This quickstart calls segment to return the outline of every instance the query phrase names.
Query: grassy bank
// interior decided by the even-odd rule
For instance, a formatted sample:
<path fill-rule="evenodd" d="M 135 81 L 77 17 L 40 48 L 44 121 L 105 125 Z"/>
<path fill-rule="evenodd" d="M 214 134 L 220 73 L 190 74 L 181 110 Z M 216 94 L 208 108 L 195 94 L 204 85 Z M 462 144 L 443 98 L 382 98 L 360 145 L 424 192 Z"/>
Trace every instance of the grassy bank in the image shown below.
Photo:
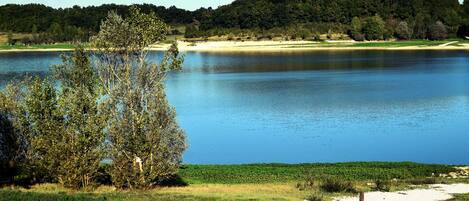
<path fill-rule="evenodd" d="M 458 194 L 454 195 L 456 197 L 447 201 L 469 201 L 469 194 Z"/>
<path fill-rule="evenodd" d="M 469 40 L 455 39 L 449 39 L 440 41 L 420 40 L 398 41 L 380 41 L 364 42 L 336 41 L 330 42 L 326 41 L 322 42 L 306 41 L 222 41 L 180 42 L 179 45 L 180 50 L 185 51 L 280 51 L 303 50 L 313 50 L 317 49 L 321 50 L 350 49 L 390 49 L 397 50 L 401 49 L 406 50 L 413 49 L 417 50 L 422 49 L 442 50 L 449 49 L 469 49 Z M 0 46 L 0 51 L 6 52 L 13 51 L 17 52 L 26 51 L 43 51 L 66 50 L 73 49 L 73 44 L 60 43 L 62 44 L 55 44 L 33 45 L 29 46 L 21 45 L 16 45 L 12 46 L 4 44 Z M 172 39 L 169 39 L 152 47 L 156 50 L 163 50 L 168 48 Z"/>
<path fill-rule="evenodd" d="M 50 44 L 32 45 L 14 45 L 0 44 L 0 50 L 29 50 L 48 49 L 52 49 L 50 50 L 57 49 L 73 49 L 74 47 L 74 45 L 73 44 L 65 43 L 59 43 L 55 44 Z"/>
<path fill-rule="evenodd" d="M 33 186 L 30 190 L 18 187 L 10 188 L 3 188 L 0 192 L 0 201 L 33 200 L 80 200 L 144 200 L 264 200 L 302 200 L 314 191 L 321 191 L 320 185 L 324 178 L 337 178 L 350 181 L 358 188 L 362 190 L 374 190 L 366 184 L 378 180 L 388 180 L 400 181 L 394 185 L 401 188 L 409 184 L 425 184 L 432 174 L 448 173 L 455 170 L 452 166 L 420 164 L 407 162 L 403 163 L 370 162 L 363 163 L 355 163 L 319 164 L 298 164 L 294 165 L 280 164 L 225 165 L 186 165 L 181 168 L 179 176 L 190 185 L 182 187 L 164 187 L 143 191 L 118 191 L 111 187 L 102 186 L 92 191 L 73 191 L 54 184 L 44 184 Z M 298 185 L 306 181 L 308 175 L 315 177 L 315 184 L 309 189 L 299 190 Z M 324 193 L 329 198 L 342 193 Z M 430 181 L 435 182 L 435 179 Z"/>
<path fill-rule="evenodd" d="M 191 184 L 202 184 L 206 183 L 221 184 L 267 183 L 297 182 L 304 179 L 307 175 L 311 175 L 320 179 L 321 178 L 332 176 L 347 180 L 358 181 L 375 180 L 380 179 L 384 180 L 397 179 L 408 179 L 428 177 L 434 174 L 444 173 L 454 171 L 453 167 L 444 165 L 434 165 L 420 164 L 408 162 L 399 163 L 377 162 L 357 162 L 353 163 L 319 164 L 298 164 L 294 165 L 280 164 L 264 164 L 242 165 L 191 165 L 183 166 L 180 171 L 181 177 L 187 182 Z"/>

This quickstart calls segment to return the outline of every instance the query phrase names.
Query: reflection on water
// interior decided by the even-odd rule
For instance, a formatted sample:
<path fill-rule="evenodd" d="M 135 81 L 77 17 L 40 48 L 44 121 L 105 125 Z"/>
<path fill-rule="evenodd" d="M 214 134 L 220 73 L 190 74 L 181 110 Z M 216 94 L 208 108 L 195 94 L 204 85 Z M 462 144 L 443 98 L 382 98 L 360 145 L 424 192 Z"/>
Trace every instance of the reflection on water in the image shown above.
<path fill-rule="evenodd" d="M 412 161 L 433 163 L 468 164 L 469 137 L 469 52 L 459 51 L 381 51 L 329 52 L 288 53 L 286 54 L 271 53 L 261 54 L 226 53 L 222 54 L 200 53 L 187 53 L 184 72 L 172 73 L 167 82 L 168 97 L 177 110 L 179 121 L 188 134 L 190 146 L 185 155 L 185 163 L 198 163 L 315 162 L 356 161 Z M 48 65 L 61 62 L 58 53 L 24 53 L 20 54 L 0 54 L 0 86 L 14 77 L 21 78 L 25 74 L 47 73 Z M 161 58 L 161 54 L 151 54 L 152 59 Z"/>

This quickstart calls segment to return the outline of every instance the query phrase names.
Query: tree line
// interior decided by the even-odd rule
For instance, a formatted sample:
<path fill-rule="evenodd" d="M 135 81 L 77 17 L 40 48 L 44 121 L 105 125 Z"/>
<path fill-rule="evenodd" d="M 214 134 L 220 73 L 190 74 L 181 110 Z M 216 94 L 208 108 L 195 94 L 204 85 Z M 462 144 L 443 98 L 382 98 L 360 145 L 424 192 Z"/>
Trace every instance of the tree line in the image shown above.
<path fill-rule="evenodd" d="M 465 2 L 462 6 L 457 0 L 254 0 L 236 0 L 232 4 L 220 7 L 201 18 L 190 29 L 189 36 L 202 37 L 237 32 L 241 30 L 255 36 L 267 33 L 310 38 L 316 34 L 324 34 L 329 32 L 346 34 L 359 39 L 383 39 L 394 37 L 405 39 L 409 38 L 426 39 L 439 39 L 448 36 L 455 37 L 456 35 L 463 36 L 469 35 L 467 28 L 469 24 L 469 3 Z M 356 24 L 360 21 L 364 29 L 357 30 Z M 442 31 L 439 35 L 431 32 Z M 371 31 L 377 34 L 366 33 Z"/>
<path fill-rule="evenodd" d="M 166 74 L 171 71 L 180 69 L 183 59 L 179 54 L 175 44 L 168 50 L 160 63 L 150 63 L 146 57 L 149 45 L 164 39 L 168 31 L 168 26 L 153 14 L 142 14 L 138 8 L 132 7 L 128 16 L 124 18 L 112 11 L 100 26 L 100 31 L 89 40 L 94 50 L 86 50 L 78 45 L 73 53 L 63 55 L 62 64 L 51 67 L 52 77 L 46 78 L 37 77 L 9 84 L 4 90 L 0 91 L 0 185 L 4 179 L 24 185 L 47 182 L 56 182 L 71 188 L 85 188 L 104 183 L 110 183 L 119 188 L 145 188 L 154 186 L 173 178 L 176 174 L 182 161 L 182 154 L 186 147 L 184 131 L 177 124 L 174 110 L 167 101 L 164 85 Z"/>
<path fill-rule="evenodd" d="M 302 38 L 307 39 L 314 39 L 320 34 L 329 34 L 336 33 L 345 34 L 357 39 L 385 39 L 389 38 L 410 39 L 437 39 L 449 37 L 464 37 L 469 35 L 469 1 L 461 5 L 458 0 L 237 0 L 232 3 L 215 9 L 209 8 L 203 8 L 193 11 L 189 11 L 173 7 L 166 8 L 149 4 L 135 5 L 141 9 L 143 13 L 153 12 L 165 22 L 174 25 L 186 25 L 185 36 L 189 38 L 204 37 L 227 35 L 246 36 L 259 39 L 280 36 L 286 36 L 290 39 Z M 38 4 L 20 5 L 9 4 L 0 7 L 0 32 L 19 32 L 35 34 L 29 43 L 58 41 L 85 40 L 98 31 L 100 22 L 104 19 L 107 13 L 112 10 L 123 16 L 128 16 L 130 6 L 109 4 L 98 6 L 83 7 L 75 6 L 71 8 L 57 9 Z M 357 30 L 358 20 L 364 29 Z M 174 28 L 174 34 L 183 34 Z M 373 29 L 379 34 L 367 33 Z"/>

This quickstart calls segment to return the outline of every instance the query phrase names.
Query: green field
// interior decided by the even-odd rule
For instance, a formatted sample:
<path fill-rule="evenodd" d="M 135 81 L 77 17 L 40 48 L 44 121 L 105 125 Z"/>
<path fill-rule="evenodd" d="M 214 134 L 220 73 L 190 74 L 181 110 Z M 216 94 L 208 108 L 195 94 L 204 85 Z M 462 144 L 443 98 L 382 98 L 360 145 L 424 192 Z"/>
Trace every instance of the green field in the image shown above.
<path fill-rule="evenodd" d="M 315 48 L 313 47 L 322 48 L 328 48 L 326 47 L 335 48 L 377 48 L 391 48 L 414 47 L 433 47 L 448 44 L 447 46 L 452 47 L 464 47 L 465 45 L 469 45 L 469 40 L 453 39 L 453 40 L 449 39 L 447 40 L 438 41 L 424 40 L 419 40 L 397 41 L 388 41 L 366 42 L 360 42 L 350 43 L 344 42 L 338 43 L 322 42 L 313 44 L 295 45 L 287 48 Z"/>
<path fill-rule="evenodd" d="M 14 45 L 0 44 L 0 50 L 17 50 L 15 49 L 22 50 L 27 50 L 32 49 L 30 50 L 39 49 L 73 49 L 74 47 L 74 45 L 73 44 L 63 43 L 58 43 L 56 44 L 52 44 L 34 45 L 28 45 L 30 46 L 22 45 Z"/>
<path fill-rule="evenodd" d="M 417 48 L 434 47 L 447 44 L 446 46 L 451 47 L 469 47 L 469 40 L 455 39 L 449 39 L 447 40 L 438 41 L 422 40 L 396 41 L 361 42 L 352 43 L 350 42 L 305 42 L 304 44 L 286 45 L 282 44 L 268 45 L 252 45 L 240 46 L 243 47 L 264 47 L 281 46 L 285 48 L 312 48 L 310 49 L 319 48 L 394 48 L 413 47 Z M 0 44 L 0 50 L 34 50 L 43 49 L 47 50 L 60 49 L 73 49 L 75 45 L 66 43 L 59 43 L 55 44 L 33 45 L 28 46 L 22 45 L 12 45 Z M 169 36 L 167 40 L 166 40 L 161 43 L 169 43 L 175 39 L 181 40 L 183 36 Z"/>
<path fill-rule="evenodd" d="M 399 163 L 375 162 L 357 162 L 355 163 L 318 164 L 298 164 L 294 165 L 284 164 L 221 165 L 184 165 L 180 171 L 180 177 L 189 185 L 180 187 L 161 187 L 149 190 L 130 190 L 120 191 L 108 186 L 102 186 L 90 191 L 75 191 L 64 188 L 56 184 L 41 184 L 33 186 L 29 189 L 18 187 L 7 187 L 0 190 L 0 201 L 9 201 L 32 200 L 36 201 L 63 200 L 79 201 L 84 200 L 118 200 L 141 200 L 145 201 L 156 200 L 302 200 L 314 192 L 322 191 L 319 186 L 325 178 L 337 178 L 341 180 L 352 182 L 358 190 L 363 191 L 375 190 L 366 183 L 374 182 L 379 179 L 387 181 L 394 180 L 393 189 L 396 190 L 404 188 L 408 185 L 418 183 L 431 176 L 454 171 L 454 167 L 446 165 L 419 164 L 407 162 Z M 298 185 L 305 182 L 308 176 L 314 177 L 315 183 L 311 189 L 299 190 Z M 344 193 L 325 193 L 327 199 Z M 441 182 L 451 182 L 440 178 L 434 180 Z"/>

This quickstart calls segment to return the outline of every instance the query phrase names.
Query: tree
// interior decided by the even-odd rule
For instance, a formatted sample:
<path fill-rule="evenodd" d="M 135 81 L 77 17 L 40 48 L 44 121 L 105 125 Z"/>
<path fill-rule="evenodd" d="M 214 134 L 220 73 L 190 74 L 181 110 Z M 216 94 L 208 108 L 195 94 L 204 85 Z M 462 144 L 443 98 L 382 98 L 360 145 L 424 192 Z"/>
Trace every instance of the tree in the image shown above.
<path fill-rule="evenodd" d="M 61 25 L 57 23 L 54 23 L 49 27 L 48 32 L 51 38 L 54 42 L 61 42 L 63 38 L 62 37 L 63 35 L 63 31 Z"/>
<path fill-rule="evenodd" d="M 72 55 L 63 55 L 63 64 L 52 67 L 56 79 L 60 81 L 61 85 L 58 102 L 61 116 L 66 117 L 63 122 L 64 131 L 61 137 L 63 147 L 62 156 L 58 170 L 58 181 L 68 187 L 77 188 L 84 188 L 94 183 L 93 178 L 98 172 L 100 163 L 104 158 L 104 147 L 105 137 L 104 133 L 105 123 L 104 115 L 100 113 L 98 107 L 99 97 L 97 79 L 95 72 L 90 63 L 89 54 L 82 46 L 78 46 Z"/>
<path fill-rule="evenodd" d="M 7 44 L 10 45 L 15 45 L 15 42 L 13 38 L 13 34 L 10 30 L 7 35 Z"/>
<path fill-rule="evenodd" d="M 469 26 L 465 25 L 463 25 L 459 27 L 457 32 L 457 36 L 461 38 L 468 39 L 469 35 Z"/>
<path fill-rule="evenodd" d="M 412 36 L 412 32 L 407 23 L 408 22 L 403 21 L 399 23 L 396 29 L 396 34 L 397 38 L 403 40 L 407 40 L 411 38 Z"/>
<path fill-rule="evenodd" d="M 25 167 L 27 149 L 29 145 L 28 136 L 29 127 L 27 124 L 26 113 L 24 107 L 24 86 L 25 82 L 8 84 L 4 90 L 0 94 L 0 177 L 9 177 L 12 184 L 14 181 L 14 176 L 19 173 L 20 170 Z"/>
<path fill-rule="evenodd" d="M 15 175 L 17 170 L 15 160 L 17 156 L 18 147 L 18 139 L 17 141 L 18 136 L 13 125 L 9 117 L 11 114 L 10 104 L 11 104 L 6 96 L 2 93 L 0 93 L 0 178 L 9 177 L 12 184 L 14 179 L 13 179 Z"/>
<path fill-rule="evenodd" d="M 367 19 L 363 28 L 363 31 L 367 40 L 379 40 L 383 39 L 383 35 L 385 31 L 385 23 L 382 18 L 376 15 Z"/>
<path fill-rule="evenodd" d="M 110 143 L 109 151 L 112 162 L 109 172 L 115 185 L 122 188 L 126 187 L 130 188 L 149 187 L 176 174 L 182 159 L 182 154 L 186 147 L 185 134 L 176 121 L 174 109 L 169 106 L 165 92 L 164 82 L 167 72 L 181 69 L 182 59 L 174 43 L 159 64 L 149 63 L 146 58 L 148 46 L 164 39 L 169 28 L 153 14 L 142 14 L 139 9 L 133 7 L 128 18 L 124 19 L 114 12 L 110 12 L 107 18 L 102 24 L 99 33 L 92 40 L 96 52 L 98 76 L 104 92 L 102 101 L 104 114 L 108 114 L 107 131 Z"/>
<path fill-rule="evenodd" d="M 26 95 L 25 103 L 27 118 L 30 131 L 28 134 L 28 139 L 29 143 L 27 159 L 31 169 L 32 174 L 36 181 L 49 182 L 56 182 L 58 178 L 58 172 L 61 160 L 65 157 L 63 154 L 64 149 L 62 137 L 63 131 L 63 117 L 59 112 L 57 94 L 55 89 L 50 81 L 36 78 L 28 88 Z"/>
<path fill-rule="evenodd" d="M 431 27 L 429 33 L 429 39 L 434 40 L 442 40 L 447 38 L 447 29 L 445 25 L 440 21 L 438 21 L 433 25 Z"/>
<path fill-rule="evenodd" d="M 354 40 L 361 41 L 365 38 L 363 38 L 362 29 L 363 29 L 361 21 L 359 17 L 353 17 L 351 23 L 351 36 Z"/>

